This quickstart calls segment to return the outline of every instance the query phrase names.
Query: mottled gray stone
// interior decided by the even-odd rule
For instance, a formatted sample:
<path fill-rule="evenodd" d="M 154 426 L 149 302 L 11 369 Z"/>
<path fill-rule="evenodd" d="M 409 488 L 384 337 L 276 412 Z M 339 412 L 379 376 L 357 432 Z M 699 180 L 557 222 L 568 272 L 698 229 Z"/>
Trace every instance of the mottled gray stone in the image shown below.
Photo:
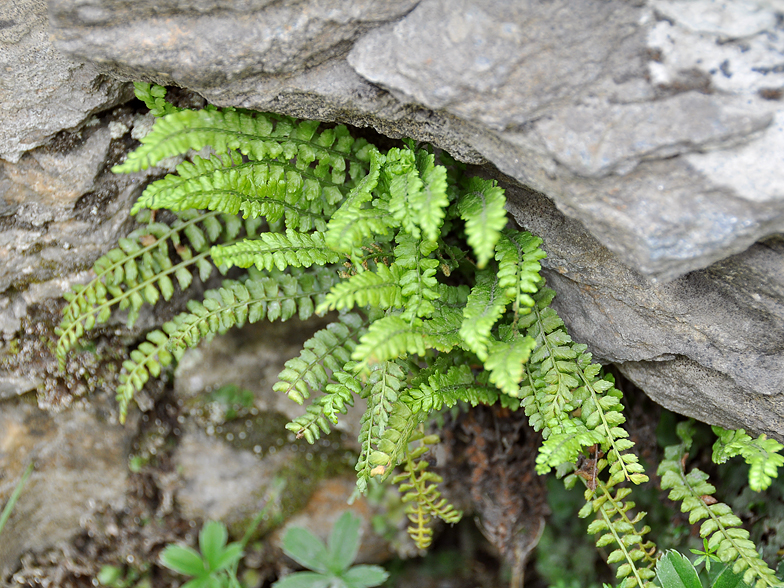
<path fill-rule="evenodd" d="M 0 504 L 7 500 L 28 464 L 35 461 L 35 467 L 3 531 L 0 543 L 0 582 L 17 565 L 21 554 L 27 551 L 41 551 L 68 541 L 81 531 L 80 521 L 101 504 L 121 510 L 125 503 L 126 482 L 128 475 L 127 463 L 131 441 L 136 431 L 133 418 L 124 426 L 108 421 L 106 408 L 100 404 L 106 401 L 93 398 L 92 405 L 81 405 L 55 415 L 40 411 L 35 404 L 22 399 L 1 401 L 0 406 Z"/>
<path fill-rule="evenodd" d="M 550 283 L 560 292 L 556 304 L 578 340 L 588 342 L 600 360 L 614 362 L 662 404 L 708 421 L 781 435 L 782 273 L 781 246 L 775 235 L 784 231 L 784 111 L 782 105 L 784 38 L 780 2 L 760 0 L 729 4 L 698 0 L 503 2 L 425 0 L 393 5 L 370 1 L 348 4 L 326 0 L 283 3 L 206 0 L 160 4 L 151 0 L 51 0 L 49 7 L 56 48 L 109 74 L 187 86 L 216 104 L 282 112 L 300 117 L 370 126 L 390 137 L 409 136 L 438 145 L 466 162 L 491 161 L 502 172 L 553 200 L 522 205 L 513 191 L 509 207 L 519 220 L 546 239 Z M 90 136 L 96 151 L 73 152 L 83 171 L 70 170 L 52 154 L 31 154 L 19 161 L 25 179 L 11 183 L 17 170 L 0 175 L 0 219 L 13 218 L 27 223 L 8 225 L 3 232 L 17 291 L 0 302 L 0 323 L 13 329 L 26 309 L 23 253 L 36 251 L 68 210 L 68 189 L 59 203 L 34 191 L 47 172 L 56 186 L 60 172 L 71 173 L 65 187 L 87 186 L 103 142 Z M 41 292 L 56 290 L 58 277 L 40 262 L 36 280 Z M 78 231 L 119 231 L 120 219 L 83 227 Z M 54 268 L 71 260 L 47 246 Z"/>
<path fill-rule="evenodd" d="M 775 4 L 750 1 L 737 6 L 700 1 L 601 2 L 597 0 L 536 2 L 422 0 L 379 9 L 376 3 L 301 2 L 283 5 L 272 3 L 181 2 L 161 8 L 145 1 L 140 8 L 112 0 L 52 0 L 50 7 L 58 48 L 118 76 L 140 76 L 191 87 L 217 104 L 283 112 L 297 116 L 369 126 L 392 137 L 407 135 L 437 144 L 464 160 L 479 162 L 483 157 L 524 184 L 551 197 L 565 213 L 582 221 L 596 238 L 645 275 L 667 281 L 748 248 L 756 240 L 784 230 L 781 158 L 772 155 L 784 142 L 776 96 L 784 82 L 779 66 L 784 50 Z"/>
<path fill-rule="evenodd" d="M 125 152 L 125 144 L 112 138 L 109 125 L 122 123 L 126 128 L 132 128 L 136 120 L 129 110 L 121 110 L 93 121 L 79 131 L 65 134 L 59 139 L 25 153 L 16 163 L 0 160 L 0 202 L 7 212 L 0 214 L 0 293 L 0 334 L 9 337 L 17 330 L 30 305 L 49 299 L 58 298 L 76 282 L 91 278 L 84 271 L 94 260 L 116 244 L 118 238 L 131 227 L 129 208 L 139 193 L 146 173 L 131 175 L 114 175 L 107 169 Z"/>
<path fill-rule="evenodd" d="M 103 76 L 92 66 L 64 55 L 53 47 L 48 26 L 45 0 L 5 0 L 0 6 L 0 69 L 3 73 L 0 77 L 0 158 L 16 162 L 23 152 L 43 144 L 61 130 L 78 127 L 93 113 L 103 110 L 129 98 L 128 85 L 110 77 Z M 0 216 L 4 212 L 0 204 Z"/>
<path fill-rule="evenodd" d="M 506 192 L 514 201 L 515 219 L 525 228 L 543 237 L 548 257 L 543 263 L 548 284 L 558 293 L 553 304 L 576 341 L 587 343 L 596 360 L 614 364 L 657 402 L 670 409 L 725 428 L 743 428 L 784 440 L 784 242 L 780 237 L 773 237 L 735 256 L 665 284 L 652 284 L 601 245 L 578 223 L 563 216 L 547 198 L 518 188 L 511 188 Z"/>

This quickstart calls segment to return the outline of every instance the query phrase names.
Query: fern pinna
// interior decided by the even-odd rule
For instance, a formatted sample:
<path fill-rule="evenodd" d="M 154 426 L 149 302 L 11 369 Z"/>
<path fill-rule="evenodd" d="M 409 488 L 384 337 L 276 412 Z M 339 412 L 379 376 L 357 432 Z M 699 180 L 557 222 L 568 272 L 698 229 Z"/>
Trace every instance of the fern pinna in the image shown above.
<path fill-rule="evenodd" d="M 623 426 L 621 394 L 582 346 L 572 341 L 550 303 L 554 295 L 540 276 L 541 238 L 507 226 L 504 191 L 493 181 L 466 176 L 464 166 L 442 153 L 407 142 L 384 153 L 363 139 L 354 139 L 345 127 L 229 108 L 179 109 L 166 102 L 163 88 L 137 83 L 137 94 L 158 117 L 151 131 L 115 172 L 133 172 L 153 166 L 167 158 L 194 155 L 177 166 L 177 172 L 149 184 L 132 210 L 139 218 L 161 208 L 178 215 L 173 225 L 145 224 L 96 263 L 96 279 L 72 293 L 61 325 L 57 353 L 61 360 L 83 332 L 108 319 L 113 306 L 129 310 L 132 321 L 143 304 L 172 296 L 175 280 L 185 290 L 196 272 L 203 280 L 215 269 L 240 273 L 152 333 L 125 362 L 117 395 L 122 420 L 135 393 L 189 347 L 233 327 L 263 319 L 279 320 L 337 311 L 335 320 L 305 343 L 302 353 L 287 362 L 274 388 L 307 409 L 286 428 L 313 444 L 360 398 L 367 406 L 359 438 L 361 450 L 356 467 L 359 493 L 372 481 L 394 476 L 409 504 L 410 532 L 420 549 L 429 545 L 433 517 L 453 524 L 461 515 L 439 495 L 439 476 L 427 470 L 426 451 L 438 439 L 424 430 L 433 412 L 462 403 L 474 405 L 500 403 L 511 409 L 523 408 L 532 426 L 545 438 L 536 466 L 540 474 L 557 468 L 569 485 L 581 480 L 586 488 L 585 516 L 594 514 L 591 533 L 602 533 L 596 544 L 612 547 L 608 561 L 618 563 L 623 586 L 651 586 L 656 553 L 632 501 L 625 500 L 632 486 L 646 480 Z"/>

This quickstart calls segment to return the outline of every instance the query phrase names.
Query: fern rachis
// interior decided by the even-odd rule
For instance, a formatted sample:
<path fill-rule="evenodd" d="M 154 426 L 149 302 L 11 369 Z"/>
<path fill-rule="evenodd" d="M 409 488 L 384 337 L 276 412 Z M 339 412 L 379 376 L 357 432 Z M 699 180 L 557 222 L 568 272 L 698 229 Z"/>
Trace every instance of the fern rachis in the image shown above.
<path fill-rule="evenodd" d="M 361 396 L 369 405 L 362 419 L 357 466 L 358 491 L 365 491 L 370 479 L 385 480 L 401 465 L 396 479 L 409 502 L 410 531 L 420 547 L 428 545 L 432 532 L 426 525 L 435 516 L 454 523 L 461 515 L 439 496 L 437 475 L 428 472 L 422 456 L 436 439 L 424 433 L 424 424 L 435 411 L 460 404 L 499 403 L 513 410 L 523 406 L 531 426 L 544 436 L 536 471 L 574 471 L 566 479 L 567 486 L 582 478 L 587 486 L 582 516 L 597 513 L 590 532 L 604 532 L 596 544 L 616 546 L 610 556 L 624 587 L 652 585 L 655 546 L 642 538 L 650 530 L 641 524 L 644 514 L 628 515 L 634 504 L 624 500 L 634 485 L 647 481 L 623 426 L 621 395 L 582 346 L 572 341 L 550 303 L 554 295 L 541 277 L 542 239 L 507 227 L 504 190 L 493 181 L 466 176 L 464 165 L 409 142 L 383 153 L 365 140 L 354 140 L 347 128 L 234 109 L 184 110 L 166 103 L 162 87 L 137 84 L 137 93 L 159 117 L 140 147 L 114 170 L 127 173 L 152 166 L 165 158 L 207 148 L 209 156 L 194 155 L 172 174 L 149 185 L 132 210 L 141 215 L 146 208 L 173 210 L 180 218 L 172 227 L 151 224 L 138 230 L 96 264 L 97 279 L 71 296 L 59 333 L 57 352 L 60 361 L 83 332 L 108 319 L 113 306 L 130 308 L 132 318 L 142 305 L 170 297 L 175 278 L 182 289 L 190 287 L 194 267 L 204 280 L 215 268 L 240 272 L 238 279 L 229 280 L 147 337 L 126 363 L 117 392 L 122 419 L 135 393 L 194 344 L 247 322 L 307 317 L 335 310 L 343 314 L 306 343 L 301 355 L 288 361 L 274 388 L 307 408 L 286 428 L 313 443 Z M 718 454 L 725 458 L 740 454 L 757 464 L 755 484 L 768 484 L 782 463 L 769 439 L 754 443 L 740 436 L 723 438 Z M 749 556 L 747 566 L 763 582 L 770 578 Z M 577 466 L 587 458 L 595 465 L 589 476 Z M 742 545 L 735 550 L 746 562 Z"/>

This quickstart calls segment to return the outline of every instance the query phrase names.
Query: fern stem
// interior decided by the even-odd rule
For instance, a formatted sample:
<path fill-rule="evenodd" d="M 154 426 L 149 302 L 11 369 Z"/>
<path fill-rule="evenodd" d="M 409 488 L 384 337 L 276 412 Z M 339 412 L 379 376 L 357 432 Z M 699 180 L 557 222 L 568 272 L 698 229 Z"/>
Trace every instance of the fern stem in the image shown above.
<path fill-rule="evenodd" d="M 629 552 L 623 543 L 622 539 L 618 534 L 613 526 L 612 520 L 608 515 L 605 509 L 604 505 L 601 506 L 600 511 L 602 518 L 607 525 L 614 538 L 616 543 L 622 551 L 628 564 L 629 564 L 639 587 L 644 588 L 643 580 L 640 577 L 635 563 L 631 558 Z M 617 512 L 621 512 L 617 510 L 617 506 L 612 499 L 611 494 L 603 486 L 603 490 L 605 494 L 612 503 Z"/>
<path fill-rule="evenodd" d="M 622 502 L 619 504 L 612 495 L 605 482 L 597 479 L 597 487 L 601 488 L 606 500 L 599 508 L 602 518 L 615 539 L 615 542 L 622 551 L 626 560 L 629 565 L 640 588 L 645 588 L 646 585 L 640 576 L 636 561 L 632 559 L 628 549 L 614 527 L 613 522 L 607 512 L 605 506 L 608 500 L 612 504 L 614 511 L 619 514 L 625 524 L 634 530 L 634 522 L 627 515 Z M 637 546 L 642 552 L 646 554 L 646 558 L 651 565 L 655 561 L 648 553 L 648 551 L 640 541 Z"/>
<path fill-rule="evenodd" d="M 679 474 L 682 482 L 689 491 L 691 495 L 699 500 L 703 508 L 708 514 L 710 518 L 717 526 L 722 535 L 725 539 L 729 540 L 739 557 L 745 562 L 748 568 L 755 570 L 757 577 L 764 581 L 766 585 L 773 587 L 782 585 L 779 583 L 771 583 L 770 579 L 759 566 L 759 562 L 764 560 L 746 557 L 745 548 L 737 544 L 734 537 L 722 523 L 719 517 L 710 509 L 708 504 L 703 500 L 702 495 L 693 488 L 684 472 L 682 465 L 679 469 Z"/>
<path fill-rule="evenodd" d="M 596 406 L 596 410 L 599 411 L 603 429 L 603 435 L 611 446 L 614 453 L 627 481 L 631 481 L 631 477 L 626 466 L 626 462 L 621 457 L 621 452 L 616 445 L 616 436 L 611 432 L 612 426 L 606 421 L 606 414 L 604 409 L 599 402 L 599 395 L 592 384 L 590 380 L 585 374 L 582 368 L 577 364 L 578 368 L 577 372 L 584 383 L 586 388 L 590 391 L 591 396 Z"/>
<path fill-rule="evenodd" d="M 67 351 L 66 343 L 69 339 L 69 335 L 75 328 L 89 317 L 100 314 L 103 309 L 119 304 L 123 300 L 161 278 L 174 273 L 179 269 L 193 264 L 209 255 L 209 248 L 207 250 L 197 255 L 185 260 L 163 272 L 155 274 L 153 278 L 143 281 L 136 286 L 125 291 L 119 296 L 112 298 L 105 303 L 91 308 L 89 312 L 83 313 L 74 318 L 70 325 L 64 329 L 58 340 L 57 349 L 57 357 L 63 357 Z M 221 212 L 208 212 L 186 222 L 170 231 L 147 246 L 134 253 L 133 258 L 141 257 L 147 252 L 154 250 L 173 235 L 182 231 L 187 227 L 210 217 L 218 216 Z M 111 264 L 90 282 L 95 283 L 124 265 L 130 258 L 123 258 Z M 79 308 L 78 299 L 85 299 L 86 292 L 90 290 L 89 285 L 69 303 L 69 307 Z M 68 315 L 66 310 L 64 314 Z"/>

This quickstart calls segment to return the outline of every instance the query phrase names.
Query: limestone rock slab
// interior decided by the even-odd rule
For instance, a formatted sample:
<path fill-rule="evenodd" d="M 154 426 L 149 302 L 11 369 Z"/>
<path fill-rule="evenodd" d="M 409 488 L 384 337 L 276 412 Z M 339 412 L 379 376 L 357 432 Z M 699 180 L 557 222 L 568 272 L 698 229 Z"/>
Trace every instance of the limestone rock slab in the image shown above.
<path fill-rule="evenodd" d="M 45 0 L 8 0 L 0 4 L 0 100 L 0 158 L 15 162 L 26 151 L 44 143 L 61 130 L 78 127 L 93 113 L 105 109 L 129 98 L 128 84 L 103 75 L 92 66 L 64 55 L 54 47 L 50 38 Z"/>
<path fill-rule="evenodd" d="M 24 398 L 0 402 L 0 502 L 5 502 L 12 492 L 23 471 L 32 460 L 36 466 L 3 531 L 3 539 L 0 543 L 0 582 L 18 564 L 20 553 L 31 550 L 43 550 L 69 540 L 81 530 L 80 521 L 101 503 L 120 510 L 125 502 L 126 481 L 128 476 L 127 462 L 132 438 L 136 431 L 133 418 L 125 427 L 109 421 L 107 411 L 99 405 L 81 406 L 56 414 L 46 414 Z"/>
<path fill-rule="evenodd" d="M 506 192 L 517 204 L 514 217 L 523 227 L 543 237 L 548 257 L 543 262 L 547 282 L 557 293 L 553 304 L 575 341 L 587 343 L 596 360 L 614 364 L 653 399 L 670 410 L 727 428 L 743 428 L 784 440 L 784 240 L 775 236 L 719 263 L 664 284 L 652 284 L 595 240 L 580 224 L 565 217 L 545 197 L 512 187 Z"/>

